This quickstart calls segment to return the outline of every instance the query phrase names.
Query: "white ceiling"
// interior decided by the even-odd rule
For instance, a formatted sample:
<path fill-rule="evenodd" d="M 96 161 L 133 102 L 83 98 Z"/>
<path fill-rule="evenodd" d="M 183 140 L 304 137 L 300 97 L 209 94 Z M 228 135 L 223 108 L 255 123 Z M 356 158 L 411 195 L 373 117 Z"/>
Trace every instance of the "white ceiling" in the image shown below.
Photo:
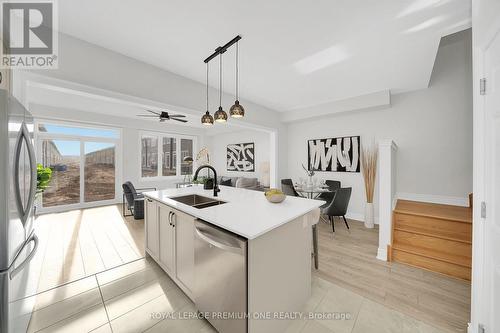
<path fill-rule="evenodd" d="M 237 34 L 241 34 L 240 51 L 241 97 L 280 111 L 289 111 L 386 90 L 397 92 L 424 88 L 428 85 L 440 37 L 470 27 L 470 0 L 349 0 L 291 1 L 281 0 L 265 1 L 221 0 L 217 1 L 137 0 L 65 0 L 59 2 L 59 24 L 62 32 L 140 60 L 203 83 L 205 82 L 205 67 L 203 60 L 216 47 L 228 41 Z M 225 70 L 224 90 L 229 93 L 234 92 L 234 48 L 224 56 Z M 217 88 L 216 75 L 218 62 L 211 62 L 211 85 Z"/>

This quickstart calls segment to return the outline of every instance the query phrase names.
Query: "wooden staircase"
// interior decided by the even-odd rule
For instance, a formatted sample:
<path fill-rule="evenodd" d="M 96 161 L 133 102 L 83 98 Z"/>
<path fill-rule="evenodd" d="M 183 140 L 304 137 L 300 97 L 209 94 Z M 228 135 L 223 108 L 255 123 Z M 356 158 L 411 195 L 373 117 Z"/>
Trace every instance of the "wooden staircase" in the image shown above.
<path fill-rule="evenodd" d="M 398 200 L 393 216 L 392 245 L 390 249 L 390 260 L 403 263 L 467 280 L 471 280 L 472 238 L 472 208 L 419 202 L 403 200 Z"/>

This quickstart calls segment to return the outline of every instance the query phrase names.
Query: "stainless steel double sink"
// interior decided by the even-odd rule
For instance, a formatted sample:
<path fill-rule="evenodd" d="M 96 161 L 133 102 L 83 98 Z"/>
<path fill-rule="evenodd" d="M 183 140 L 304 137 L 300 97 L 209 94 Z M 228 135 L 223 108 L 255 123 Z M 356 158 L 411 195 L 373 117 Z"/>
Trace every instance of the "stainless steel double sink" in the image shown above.
<path fill-rule="evenodd" d="M 170 198 L 170 199 L 187 205 L 198 209 L 201 209 L 226 203 L 226 202 L 203 196 L 195 194 L 190 194 L 192 195 L 187 195 L 175 197 Z"/>

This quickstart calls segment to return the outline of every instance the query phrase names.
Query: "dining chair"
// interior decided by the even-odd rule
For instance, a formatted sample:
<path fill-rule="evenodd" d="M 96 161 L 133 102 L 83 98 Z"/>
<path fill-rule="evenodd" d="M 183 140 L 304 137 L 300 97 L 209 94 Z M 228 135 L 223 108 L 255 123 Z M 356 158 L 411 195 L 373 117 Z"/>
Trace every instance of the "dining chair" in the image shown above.
<path fill-rule="evenodd" d="M 335 233 L 334 221 L 334 217 L 342 217 L 348 230 L 349 228 L 348 222 L 345 217 L 349 203 L 352 191 L 351 187 L 346 188 L 340 188 L 335 191 L 334 197 L 330 204 L 326 207 L 322 208 L 322 214 L 327 215 L 332 225 L 332 229 Z"/>
<path fill-rule="evenodd" d="M 328 186 L 329 192 L 321 193 L 317 198 L 327 202 L 325 204 L 321 206 L 321 208 L 325 208 L 326 207 L 330 204 L 334 197 L 335 193 L 335 191 L 341 187 L 341 183 L 340 181 L 332 180 L 326 180 L 325 183 Z"/>
<path fill-rule="evenodd" d="M 336 190 L 340 188 L 341 188 L 341 183 L 340 181 L 332 180 L 326 180 L 325 183 L 329 188 L 331 190 Z"/>
<path fill-rule="evenodd" d="M 293 182 L 292 179 L 283 179 L 282 178 L 281 183 L 282 190 L 285 195 L 294 196 L 300 196 L 293 186 Z"/>

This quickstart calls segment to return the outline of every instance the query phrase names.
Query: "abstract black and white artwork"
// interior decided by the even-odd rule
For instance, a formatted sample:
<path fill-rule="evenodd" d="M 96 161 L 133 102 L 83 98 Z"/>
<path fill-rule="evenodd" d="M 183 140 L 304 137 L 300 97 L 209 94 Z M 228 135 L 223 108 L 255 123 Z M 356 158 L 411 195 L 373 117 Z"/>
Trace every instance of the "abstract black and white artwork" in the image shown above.
<path fill-rule="evenodd" d="M 354 136 L 350 137 L 346 137 L 319 139 L 308 140 L 308 169 L 318 171 L 349 172 L 360 172 L 360 136 Z"/>
<path fill-rule="evenodd" d="M 254 143 L 241 143 L 239 144 L 229 144 L 227 147 L 227 170 L 230 171 L 255 172 L 255 152 Z"/>

